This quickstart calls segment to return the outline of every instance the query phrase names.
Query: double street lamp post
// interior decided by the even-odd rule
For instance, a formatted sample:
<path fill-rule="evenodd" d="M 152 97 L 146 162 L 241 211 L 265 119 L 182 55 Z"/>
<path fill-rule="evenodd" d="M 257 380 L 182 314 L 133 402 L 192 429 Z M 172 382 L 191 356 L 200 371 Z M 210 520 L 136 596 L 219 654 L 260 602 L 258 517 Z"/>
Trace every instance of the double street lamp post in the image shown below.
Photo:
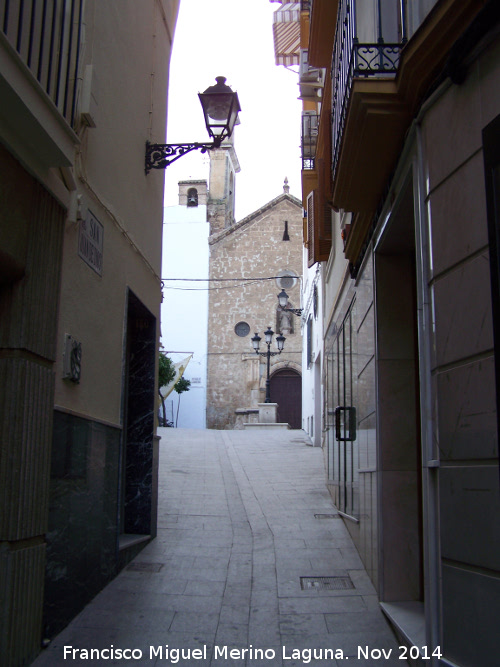
<path fill-rule="evenodd" d="M 284 348 L 285 338 L 281 332 L 276 338 L 276 343 L 278 348 L 278 352 L 271 352 L 271 346 L 274 332 L 269 325 L 264 334 L 265 342 L 267 345 L 267 352 L 259 352 L 259 345 L 262 339 L 257 332 L 251 339 L 255 354 L 259 355 L 267 358 L 266 396 L 265 403 L 271 403 L 270 392 L 270 361 L 271 357 L 281 354 Z"/>

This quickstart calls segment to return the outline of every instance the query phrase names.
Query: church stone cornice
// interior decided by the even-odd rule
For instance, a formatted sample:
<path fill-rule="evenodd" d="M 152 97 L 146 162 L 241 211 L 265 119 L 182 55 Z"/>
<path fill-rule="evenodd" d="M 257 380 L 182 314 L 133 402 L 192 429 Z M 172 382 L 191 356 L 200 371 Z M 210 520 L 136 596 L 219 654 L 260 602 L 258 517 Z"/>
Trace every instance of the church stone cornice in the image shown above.
<path fill-rule="evenodd" d="M 281 203 L 287 201 L 301 209 L 302 209 L 302 202 L 294 196 L 287 193 L 283 193 L 267 203 L 241 220 L 221 231 L 213 234 L 209 238 L 209 245 L 212 245 L 216 243 L 237 231 Z"/>

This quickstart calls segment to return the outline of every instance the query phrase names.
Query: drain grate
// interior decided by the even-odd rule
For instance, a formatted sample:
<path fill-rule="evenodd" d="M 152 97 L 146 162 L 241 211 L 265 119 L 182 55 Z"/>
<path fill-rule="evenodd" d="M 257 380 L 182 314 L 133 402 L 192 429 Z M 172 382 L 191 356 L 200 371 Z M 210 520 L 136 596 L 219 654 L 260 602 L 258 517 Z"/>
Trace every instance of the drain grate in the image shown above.
<path fill-rule="evenodd" d="M 322 520 L 323 519 L 336 519 L 340 518 L 340 515 L 338 514 L 314 514 L 314 518 Z"/>
<path fill-rule="evenodd" d="M 145 562 L 138 561 L 136 562 L 132 562 L 125 568 L 129 571 L 146 572 L 151 572 L 156 573 L 160 571 L 163 567 L 163 563 Z"/>
<path fill-rule="evenodd" d="M 301 590 L 314 590 L 318 591 L 323 590 L 343 590 L 354 589 L 354 584 L 348 575 L 344 576 L 309 577 L 300 577 Z"/>

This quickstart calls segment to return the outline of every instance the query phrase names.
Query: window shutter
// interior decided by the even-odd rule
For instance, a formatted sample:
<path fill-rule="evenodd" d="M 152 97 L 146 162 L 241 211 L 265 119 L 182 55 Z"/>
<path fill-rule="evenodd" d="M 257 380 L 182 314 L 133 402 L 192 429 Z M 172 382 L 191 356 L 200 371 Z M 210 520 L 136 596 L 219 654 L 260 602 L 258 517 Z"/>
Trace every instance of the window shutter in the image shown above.
<path fill-rule="evenodd" d="M 318 257 L 317 261 L 326 261 L 328 260 L 332 244 L 332 217 L 330 204 L 328 203 L 330 187 L 329 186 L 330 179 L 329 166 L 324 159 L 318 159 L 318 195 L 317 212 L 316 217 L 318 221 Z"/>
<path fill-rule="evenodd" d="M 316 261 L 314 258 L 315 254 L 314 247 L 314 242 L 315 238 L 314 234 L 315 220 L 315 189 L 309 193 L 307 200 L 307 239 L 308 261 L 308 267 L 311 267 Z"/>
<path fill-rule="evenodd" d="M 315 263 L 328 260 L 332 244 L 332 229 L 331 208 L 327 199 L 324 184 L 324 172 L 320 176 L 318 187 L 309 194 L 307 198 L 307 232 L 308 266 L 310 267 Z"/>

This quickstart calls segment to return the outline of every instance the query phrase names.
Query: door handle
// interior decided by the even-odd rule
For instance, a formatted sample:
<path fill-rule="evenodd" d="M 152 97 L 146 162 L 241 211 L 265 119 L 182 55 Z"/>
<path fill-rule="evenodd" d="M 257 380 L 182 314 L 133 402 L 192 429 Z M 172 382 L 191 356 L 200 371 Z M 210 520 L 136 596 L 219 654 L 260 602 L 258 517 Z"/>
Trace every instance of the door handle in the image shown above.
<path fill-rule="evenodd" d="M 336 440 L 339 441 L 354 441 L 356 438 L 356 408 L 351 406 L 348 407 L 344 406 L 337 406 L 334 411 Z M 342 432 L 342 426 L 344 426 L 344 436 Z M 342 414 L 344 418 L 342 421 Z"/>

